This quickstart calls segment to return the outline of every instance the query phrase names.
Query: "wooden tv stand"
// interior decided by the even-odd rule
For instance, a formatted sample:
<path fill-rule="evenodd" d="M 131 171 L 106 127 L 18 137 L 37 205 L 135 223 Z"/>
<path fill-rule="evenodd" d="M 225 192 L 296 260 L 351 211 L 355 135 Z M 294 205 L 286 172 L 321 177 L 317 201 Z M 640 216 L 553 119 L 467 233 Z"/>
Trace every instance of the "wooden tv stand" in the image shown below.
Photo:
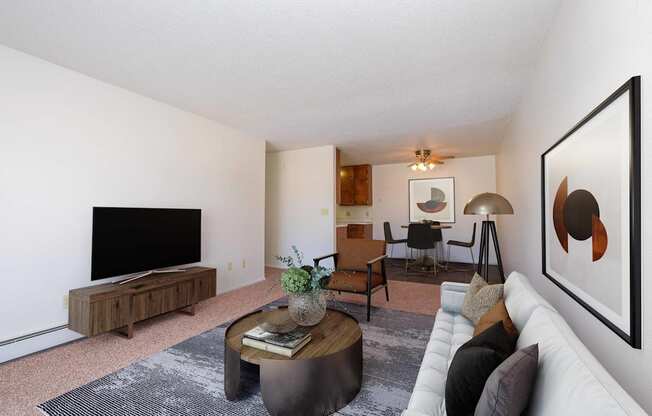
<path fill-rule="evenodd" d="M 90 337 L 98 334 L 116 330 L 132 339 L 134 323 L 159 315 L 173 311 L 180 311 L 194 315 L 196 304 L 200 301 L 216 296 L 216 272 L 215 268 L 193 267 L 177 273 L 154 275 L 122 285 L 111 283 L 74 289 L 69 292 L 69 329 Z"/>

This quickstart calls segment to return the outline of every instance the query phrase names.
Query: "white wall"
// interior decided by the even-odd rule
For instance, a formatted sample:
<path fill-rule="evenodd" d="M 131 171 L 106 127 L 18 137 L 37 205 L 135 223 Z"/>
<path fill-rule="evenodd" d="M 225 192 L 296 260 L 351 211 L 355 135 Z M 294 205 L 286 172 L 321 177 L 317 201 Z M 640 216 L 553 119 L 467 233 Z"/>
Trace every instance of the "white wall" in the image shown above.
<path fill-rule="evenodd" d="M 455 217 L 456 221 L 452 229 L 443 230 L 444 242 L 450 239 L 468 242 L 471 238 L 473 223 L 477 223 L 475 254 L 475 259 L 477 263 L 482 218 L 478 216 L 463 215 L 463 210 L 467 201 L 477 194 L 484 192 L 496 192 L 495 160 L 494 156 L 475 157 L 446 160 L 444 165 L 439 165 L 434 171 L 424 172 L 412 172 L 405 163 L 373 166 L 373 202 L 374 238 L 379 239 L 384 239 L 383 222 L 389 220 L 394 238 L 406 238 L 407 230 L 399 227 L 409 223 L 408 193 L 408 180 L 416 178 L 455 177 Z M 451 251 L 451 259 L 455 261 L 470 262 L 469 250 L 454 247 Z M 396 245 L 393 249 L 392 257 L 405 257 L 404 245 Z M 494 255 L 490 254 L 490 261 L 495 263 Z"/>
<path fill-rule="evenodd" d="M 90 285 L 92 206 L 181 207 L 202 208 L 202 264 L 218 267 L 218 291 L 223 292 L 264 278 L 264 182 L 265 144 L 209 120 L 112 86 L 0 45 L 0 223 L 0 278 L 3 282 L 0 294 L 0 341 L 67 323 L 67 313 L 62 298 L 72 288 Z M 226 271 L 225 264 L 233 261 L 234 271 Z M 13 345 L 11 354 L 22 352 Z M 241 269 L 242 259 L 246 260 L 246 269 Z"/>
<path fill-rule="evenodd" d="M 648 412 L 652 412 L 652 305 L 652 285 L 649 280 L 652 263 L 652 220 L 652 202 L 649 190 L 652 183 L 652 147 L 650 143 L 652 136 L 652 83 L 652 24 L 652 3 L 647 1 L 576 0 L 563 2 L 546 41 L 536 74 L 514 117 L 497 159 L 497 189 L 513 203 L 516 215 L 500 218 L 499 232 L 508 270 L 519 270 L 529 275 L 533 284 L 560 312 L 587 346 L 622 385 Z M 642 75 L 642 194 L 643 240 L 642 298 L 643 350 L 633 349 L 548 280 L 541 273 L 540 200 L 540 155 L 606 97 L 633 75 Z"/>
<path fill-rule="evenodd" d="M 294 245 L 305 254 L 305 264 L 311 264 L 314 257 L 329 254 L 335 251 L 335 218 L 336 214 L 335 183 L 335 146 L 323 146 L 311 148 L 267 154 L 266 173 L 266 182 L 265 263 L 271 266 L 283 266 L 275 259 L 277 255 L 285 256 L 291 254 L 291 246 Z"/>

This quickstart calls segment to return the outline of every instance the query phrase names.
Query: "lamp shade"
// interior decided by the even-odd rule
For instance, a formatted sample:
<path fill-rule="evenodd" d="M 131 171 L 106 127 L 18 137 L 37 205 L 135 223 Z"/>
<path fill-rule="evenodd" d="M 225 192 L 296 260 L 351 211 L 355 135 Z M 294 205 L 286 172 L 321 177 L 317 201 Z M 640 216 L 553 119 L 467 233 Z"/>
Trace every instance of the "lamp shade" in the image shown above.
<path fill-rule="evenodd" d="M 509 201 L 502 196 L 496 193 L 482 193 L 475 196 L 466 203 L 464 210 L 464 214 L 471 215 L 491 215 L 512 214 L 514 213 L 513 208 Z"/>

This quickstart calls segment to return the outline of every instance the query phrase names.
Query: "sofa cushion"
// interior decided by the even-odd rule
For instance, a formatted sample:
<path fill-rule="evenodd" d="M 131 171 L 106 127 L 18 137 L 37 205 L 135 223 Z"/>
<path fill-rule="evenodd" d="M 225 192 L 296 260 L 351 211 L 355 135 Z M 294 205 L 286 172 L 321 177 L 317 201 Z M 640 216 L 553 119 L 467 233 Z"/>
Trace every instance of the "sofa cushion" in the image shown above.
<path fill-rule="evenodd" d="M 551 310 L 555 310 L 552 306 L 534 290 L 525 276 L 517 272 L 512 272 L 506 280 L 504 287 L 504 292 L 505 304 L 511 319 L 519 332 L 522 330 L 534 310 L 540 306 L 543 306 Z"/>
<path fill-rule="evenodd" d="M 517 343 L 519 348 L 536 343 L 539 343 L 539 365 L 537 379 L 530 402 L 529 415 L 535 416 L 554 415 L 593 416 L 597 415 L 622 416 L 629 414 L 599 379 L 590 371 L 571 344 L 578 345 L 579 341 L 570 329 L 559 325 L 563 322 L 557 313 L 545 307 L 535 308 L 521 333 Z M 591 357 L 587 350 L 581 353 Z"/>
<path fill-rule="evenodd" d="M 500 320 L 478 336 L 474 337 L 458 349 L 450 365 L 447 377 L 445 391 L 445 405 L 448 416 L 465 416 L 472 414 L 481 395 L 486 381 L 492 373 L 514 350 L 516 343 L 516 335 L 509 335 Z"/>
<path fill-rule="evenodd" d="M 467 318 L 472 321 L 475 325 L 483 315 L 495 305 L 503 296 L 503 284 L 494 285 L 490 285 L 480 276 L 476 273 L 473 277 L 464 299 L 462 310 L 462 314 Z"/>
<path fill-rule="evenodd" d="M 518 332 L 514 326 L 503 301 L 501 300 L 482 316 L 475 327 L 474 336 L 476 336 L 486 330 L 497 322 L 502 322 L 505 329 L 510 335 L 518 336 Z"/>
<path fill-rule="evenodd" d="M 538 344 L 518 350 L 499 365 L 489 377 L 486 382 L 475 410 L 474 416 L 520 416 L 527 407 L 537 373 L 538 363 Z"/>
<path fill-rule="evenodd" d="M 474 328 L 471 322 L 461 315 L 449 313 L 441 309 L 437 313 L 431 337 L 427 346 L 409 403 L 408 409 L 403 415 L 411 415 L 438 416 L 445 415 L 444 404 L 445 385 L 448 368 L 457 349 L 471 338 Z"/>

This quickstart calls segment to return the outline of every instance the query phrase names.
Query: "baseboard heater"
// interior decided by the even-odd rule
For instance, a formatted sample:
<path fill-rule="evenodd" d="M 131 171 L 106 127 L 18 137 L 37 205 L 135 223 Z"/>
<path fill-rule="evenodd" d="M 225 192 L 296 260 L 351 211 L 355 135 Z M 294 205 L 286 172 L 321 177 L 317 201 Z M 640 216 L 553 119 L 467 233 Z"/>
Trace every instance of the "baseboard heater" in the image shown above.
<path fill-rule="evenodd" d="M 19 342 L 36 337 L 50 333 L 66 329 L 68 328 L 68 324 L 65 324 L 51 328 L 38 331 L 28 334 L 23 335 L 18 337 L 2 341 L 0 341 L 0 347 Z"/>

